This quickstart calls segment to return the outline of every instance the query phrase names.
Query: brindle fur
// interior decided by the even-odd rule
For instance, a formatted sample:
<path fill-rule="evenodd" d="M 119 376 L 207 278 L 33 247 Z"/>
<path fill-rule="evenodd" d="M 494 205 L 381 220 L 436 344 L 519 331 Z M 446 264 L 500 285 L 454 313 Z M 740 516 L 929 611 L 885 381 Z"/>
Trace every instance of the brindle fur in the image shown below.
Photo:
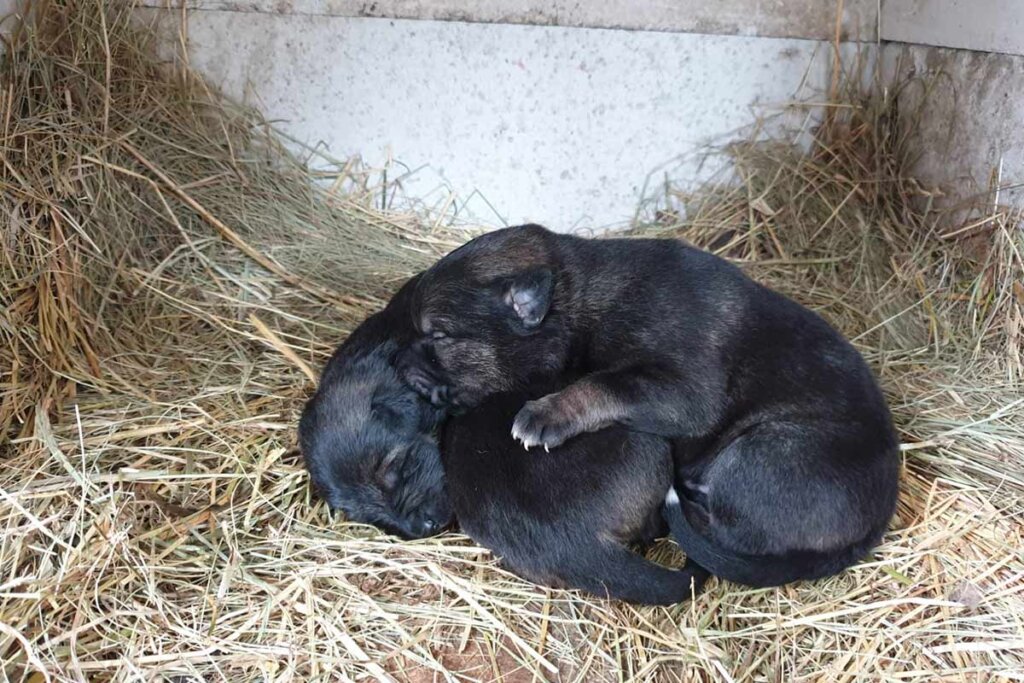
<path fill-rule="evenodd" d="M 672 439 L 679 502 L 665 511 L 682 536 L 699 535 L 708 545 L 678 540 L 696 562 L 723 577 L 759 586 L 833 574 L 857 560 L 880 539 L 895 509 L 898 472 L 897 442 L 888 409 L 871 372 L 855 349 L 819 316 L 754 281 L 723 260 L 672 239 L 581 239 L 530 225 L 496 231 L 469 242 L 424 273 L 414 292 L 412 320 L 420 335 L 403 359 L 405 377 L 414 388 L 442 404 L 466 408 L 499 391 L 507 391 L 578 368 L 587 374 L 565 389 L 525 403 L 516 415 L 511 432 L 527 446 L 555 447 L 578 435 L 615 424 Z M 489 381 L 479 382 L 480 367 Z"/>

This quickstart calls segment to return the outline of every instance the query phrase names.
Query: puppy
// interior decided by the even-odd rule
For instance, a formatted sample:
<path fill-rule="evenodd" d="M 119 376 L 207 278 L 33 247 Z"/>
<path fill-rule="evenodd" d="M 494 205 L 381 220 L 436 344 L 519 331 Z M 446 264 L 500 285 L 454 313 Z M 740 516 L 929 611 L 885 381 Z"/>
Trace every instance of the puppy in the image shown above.
<path fill-rule="evenodd" d="M 411 340 L 410 303 L 416 277 L 403 286 L 384 310 L 366 319 L 333 354 L 322 374 L 318 390 L 305 406 L 299 425 L 300 448 L 314 485 L 332 510 L 341 510 L 349 520 L 374 525 L 405 539 L 433 535 L 452 521 L 443 468 L 433 432 L 444 412 L 421 399 L 402 382 L 393 364 L 397 351 Z"/>
<path fill-rule="evenodd" d="M 487 233 L 451 253 L 422 275 L 413 294 L 412 321 L 420 336 L 405 355 L 403 376 L 418 392 L 444 404 L 473 407 L 492 393 L 518 388 L 540 376 L 554 377 L 575 364 L 588 373 L 559 391 L 525 403 L 515 416 L 511 433 L 526 446 L 555 447 L 576 436 L 616 424 L 674 440 L 675 492 L 665 508 L 682 548 L 699 565 L 724 578 L 752 585 L 774 585 L 832 574 L 855 562 L 880 539 L 895 508 L 899 464 L 897 442 L 887 407 L 872 374 L 856 350 L 819 316 L 752 280 L 724 260 L 674 240 L 636 239 L 582 239 L 529 225 Z"/>
<path fill-rule="evenodd" d="M 692 563 L 677 572 L 661 567 L 628 550 L 626 543 L 651 541 L 666 531 L 659 506 L 672 481 L 671 451 L 667 440 L 614 427 L 573 440 L 545 458 L 522 459 L 519 446 L 508 433 L 509 425 L 523 401 L 546 392 L 495 395 L 471 411 L 448 421 L 443 430 L 443 457 L 439 455 L 432 431 L 443 414 L 401 382 L 394 366 L 395 351 L 411 337 L 409 302 L 413 282 L 404 287 L 382 312 L 368 318 L 333 355 L 324 370 L 319 389 L 303 411 L 299 429 L 301 447 L 314 484 L 332 508 L 343 510 L 349 519 L 378 526 L 405 539 L 430 535 L 450 524 L 453 507 L 464 530 L 479 543 L 496 552 L 513 571 L 538 583 L 586 590 L 596 594 L 644 604 L 672 604 L 686 599 L 702 585 L 708 574 Z"/>
<path fill-rule="evenodd" d="M 461 528 L 474 540 L 495 552 L 512 571 L 538 584 L 582 589 L 598 595 L 637 603 L 667 605 L 681 602 L 700 590 L 708 574 L 691 562 L 676 572 L 660 566 L 629 550 L 627 543 L 647 543 L 662 534 L 664 525 L 660 511 L 663 495 L 672 482 L 671 448 L 667 440 L 615 426 L 583 435 L 539 456 L 523 458 L 521 446 L 509 435 L 509 425 L 525 399 L 544 395 L 535 389 L 531 392 L 503 393 L 484 399 L 475 409 L 450 419 L 443 430 L 441 451 L 453 507 Z"/>

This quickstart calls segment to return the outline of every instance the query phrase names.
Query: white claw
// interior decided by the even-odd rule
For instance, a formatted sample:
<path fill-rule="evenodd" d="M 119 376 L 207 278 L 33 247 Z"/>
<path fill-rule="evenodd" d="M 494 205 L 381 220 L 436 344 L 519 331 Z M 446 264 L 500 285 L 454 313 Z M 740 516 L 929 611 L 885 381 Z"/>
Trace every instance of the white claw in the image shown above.
<path fill-rule="evenodd" d="M 549 448 L 547 443 L 544 444 L 544 449 L 546 453 L 550 453 Z"/>

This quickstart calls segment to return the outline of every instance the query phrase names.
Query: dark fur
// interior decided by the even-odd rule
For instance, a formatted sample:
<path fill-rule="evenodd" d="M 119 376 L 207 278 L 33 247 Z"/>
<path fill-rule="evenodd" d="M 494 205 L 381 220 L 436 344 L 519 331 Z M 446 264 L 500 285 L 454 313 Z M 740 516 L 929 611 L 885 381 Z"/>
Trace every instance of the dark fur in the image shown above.
<path fill-rule="evenodd" d="M 628 550 L 629 542 L 649 542 L 666 531 L 660 509 L 664 493 L 672 484 L 671 448 L 667 440 L 614 427 L 576 439 L 544 457 L 522 458 L 520 446 L 508 435 L 509 424 L 524 400 L 540 394 L 497 395 L 444 426 L 444 458 L 439 457 L 432 431 L 441 413 L 399 381 L 394 365 L 396 348 L 411 335 L 409 300 L 412 284 L 402 288 L 385 310 L 367 319 L 334 354 L 324 371 L 319 390 L 309 402 L 300 421 L 300 441 L 313 482 L 332 508 L 343 510 L 351 520 L 373 524 L 406 538 L 429 535 L 449 523 L 453 507 L 464 530 L 478 542 L 496 552 L 513 571 L 542 584 L 587 590 L 600 595 L 646 604 L 672 604 L 686 599 L 701 586 L 708 574 L 691 563 L 678 572 L 659 566 Z"/>
<path fill-rule="evenodd" d="M 517 388 L 575 366 L 590 374 L 560 391 L 526 403 L 514 419 L 513 434 L 527 445 L 554 447 L 575 436 L 616 424 L 672 439 L 681 510 L 666 510 L 677 526 L 684 551 L 722 577 L 759 586 L 827 575 L 850 565 L 879 540 L 895 508 L 898 470 L 897 442 L 885 402 L 870 371 L 856 350 L 816 314 L 756 283 L 724 260 L 674 240 L 584 239 L 552 233 L 538 226 L 521 226 L 487 234 L 458 249 L 423 274 L 414 295 L 413 322 L 421 336 L 404 358 L 406 380 L 425 396 L 462 407 L 473 406 L 492 393 Z M 742 568 L 752 558 L 788 569 L 756 575 Z M 679 523 L 680 515 L 707 544 L 697 544 Z"/>
<path fill-rule="evenodd" d="M 410 340 L 413 332 L 409 316 L 410 298 L 416 278 L 405 285 L 384 310 L 366 319 L 333 354 L 323 372 L 318 390 L 305 407 L 299 425 L 300 446 L 314 485 L 333 510 L 341 510 L 352 521 L 376 525 L 405 539 L 431 535 L 450 523 L 451 513 L 440 456 L 432 432 L 444 413 L 412 393 L 400 379 L 394 367 L 395 353 Z"/>
<path fill-rule="evenodd" d="M 650 541 L 661 534 L 664 524 L 660 514 L 663 492 L 672 484 L 671 444 L 662 438 L 612 427 L 578 437 L 547 453 L 523 457 L 522 448 L 509 434 L 510 423 L 524 400 L 541 394 L 510 393 L 492 396 L 465 414 L 451 419 L 444 428 L 441 449 L 454 511 L 465 533 L 500 556 L 509 569 L 537 583 L 561 587 L 580 588 L 596 594 L 638 603 L 667 605 L 683 601 L 700 588 L 708 574 L 691 563 L 678 572 L 664 568 L 631 551 L 626 544 Z"/>

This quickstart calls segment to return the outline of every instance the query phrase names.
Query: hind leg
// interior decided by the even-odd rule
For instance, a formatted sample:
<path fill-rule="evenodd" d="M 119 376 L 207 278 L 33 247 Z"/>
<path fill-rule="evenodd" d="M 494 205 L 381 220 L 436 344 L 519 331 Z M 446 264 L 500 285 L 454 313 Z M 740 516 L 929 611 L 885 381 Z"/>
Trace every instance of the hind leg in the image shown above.
<path fill-rule="evenodd" d="M 751 555 L 779 555 L 794 551 L 826 552 L 847 546 L 861 538 L 877 521 L 881 496 L 876 494 L 878 480 L 886 475 L 884 447 L 845 426 L 822 422 L 776 422 L 758 425 L 735 439 L 720 451 L 704 472 L 702 486 L 707 487 L 708 532 L 716 542 L 733 551 Z"/>

